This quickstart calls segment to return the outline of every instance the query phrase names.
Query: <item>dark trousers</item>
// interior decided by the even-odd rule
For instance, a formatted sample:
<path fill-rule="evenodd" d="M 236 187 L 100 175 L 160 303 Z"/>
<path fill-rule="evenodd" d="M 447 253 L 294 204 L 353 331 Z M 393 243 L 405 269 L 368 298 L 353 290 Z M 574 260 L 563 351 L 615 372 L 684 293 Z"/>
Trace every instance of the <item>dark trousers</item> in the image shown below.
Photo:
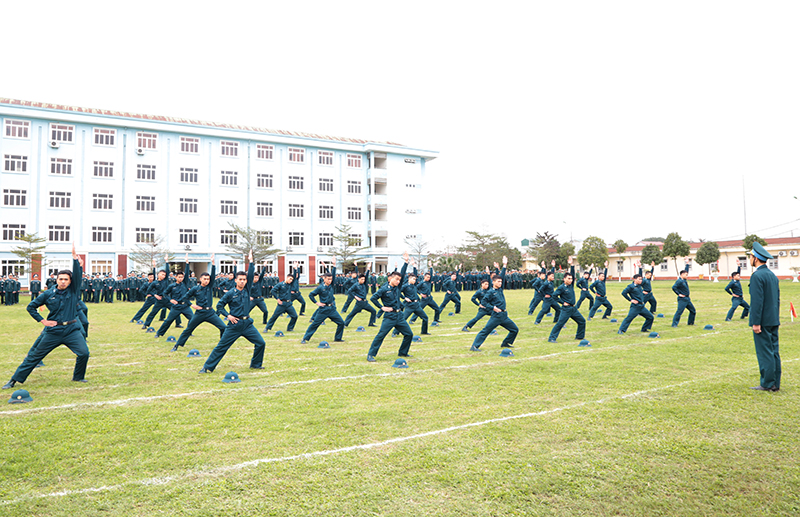
<path fill-rule="evenodd" d="M 726 320 L 732 319 L 736 309 L 740 304 L 743 308 L 741 319 L 746 318 L 749 314 L 750 307 L 743 297 L 732 297 L 732 305 L 728 312 L 726 316 Z"/>
<path fill-rule="evenodd" d="M 761 326 L 761 333 L 753 333 L 754 340 L 760 373 L 760 385 L 765 388 L 775 388 L 780 389 L 781 371 L 781 361 L 779 353 L 779 326 Z"/>
<path fill-rule="evenodd" d="M 366 311 L 370 313 L 369 325 L 374 325 L 376 318 L 376 310 L 365 300 L 360 301 L 356 301 L 353 309 L 347 316 L 344 322 L 345 326 L 349 326 L 354 317 L 362 310 Z"/>
<path fill-rule="evenodd" d="M 428 317 L 422 309 L 419 303 L 406 303 L 403 313 L 403 317 L 406 321 L 413 314 L 417 316 L 422 320 L 421 329 L 421 334 L 425 334 L 428 333 L 428 324 L 429 320 Z"/>
<path fill-rule="evenodd" d="M 348 309 L 350 305 L 354 300 L 354 296 L 352 294 L 348 294 L 346 301 L 342 309 L 343 313 L 347 312 Z"/>
<path fill-rule="evenodd" d="M 485 309 L 479 308 L 477 313 L 475 317 L 468 322 L 465 326 L 468 328 L 472 328 L 479 320 L 486 316 L 491 316 L 493 311 Z"/>
<path fill-rule="evenodd" d="M 455 313 L 459 315 L 461 308 L 461 298 L 458 292 L 452 292 L 445 295 L 444 299 L 442 303 L 439 307 L 439 313 L 443 312 L 447 304 L 451 301 L 455 304 Z"/>
<path fill-rule="evenodd" d="M 535 319 L 535 323 L 538 324 L 540 323 L 545 314 L 547 314 L 551 308 L 555 311 L 555 316 L 556 320 L 560 316 L 561 310 L 559 305 L 552 296 L 543 298 L 542 308 Z"/>
<path fill-rule="evenodd" d="M 512 345 L 519 331 L 517 326 L 508 316 L 507 311 L 499 312 L 493 312 L 490 319 L 482 330 L 476 335 L 472 347 L 479 348 L 494 329 L 498 326 L 505 328 L 508 332 L 501 345 L 502 346 Z"/>
<path fill-rule="evenodd" d="M 326 319 L 329 319 L 338 326 L 337 327 L 334 339 L 336 341 L 341 341 L 343 338 L 343 333 L 345 325 L 344 321 L 338 313 L 335 306 L 331 306 L 329 307 L 322 307 L 317 310 L 313 319 L 306 331 L 303 340 L 310 340 L 313 336 L 317 329 Z"/>
<path fill-rule="evenodd" d="M 680 320 L 682 314 L 685 309 L 689 311 L 689 315 L 687 323 L 689 325 L 693 325 L 695 321 L 696 313 L 695 307 L 691 301 L 690 297 L 679 297 L 677 301 L 678 301 L 678 307 L 672 321 L 672 326 L 677 326 Z"/>
<path fill-rule="evenodd" d="M 157 300 L 152 295 L 146 298 L 144 303 L 137 313 L 132 317 L 133 321 L 139 321 L 142 317 L 147 311 Z"/>
<path fill-rule="evenodd" d="M 221 340 L 226 327 L 214 310 L 210 309 L 205 310 L 201 309 L 196 311 L 189 322 L 187 326 L 181 334 L 177 342 L 177 346 L 184 346 L 187 340 L 191 337 L 193 332 L 201 323 L 206 322 L 210 323 L 219 329 Z"/>
<path fill-rule="evenodd" d="M 644 305 L 649 306 L 648 309 L 651 313 L 656 313 L 657 309 L 657 301 L 652 293 L 648 293 L 644 295 Z"/>
<path fill-rule="evenodd" d="M 67 346 L 76 356 L 76 360 L 73 375 L 73 380 L 80 380 L 84 379 L 89 357 L 89 350 L 82 333 L 80 324 L 76 322 L 66 326 L 49 327 L 45 329 L 37 346 L 30 351 L 22 363 L 17 369 L 12 377 L 14 381 L 24 383 L 31 372 L 51 351 L 61 345 Z"/>
<path fill-rule="evenodd" d="M 577 323 L 577 330 L 575 339 L 583 339 L 585 336 L 586 321 L 576 307 L 572 306 L 562 306 L 560 314 L 549 336 L 548 340 L 557 340 L 561 330 L 570 318 Z"/>
<path fill-rule="evenodd" d="M 219 342 L 215 347 L 204 364 L 204 368 L 213 371 L 224 356 L 229 348 L 239 337 L 243 337 L 254 345 L 254 349 L 250 364 L 250 368 L 259 368 L 262 366 L 265 347 L 265 342 L 258 330 L 254 327 L 252 318 L 247 317 L 241 319 L 235 324 L 229 322 L 225 329 Z"/>
<path fill-rule="evenodd" d="M 255 299 L 251 301 L 251 313 L 253 308 L 258 307 L 262 313 L 262 324 L 266 324 L 268 320 L 269 316 L 268 310 L 265 303 L 264 299 Z"/>
<path fill-rule="evenodd" d="M 166 311 L 172 303 L 165 297 L 160 300 L 154 299 L 154 304 L 144 323 L 145 326 L 149 327 L 158 312 L 162 310 Z"/>
<path fill-rule="evenodd" d="M 420 308 L 424 310 L 427 307 L 431 307 L 434 311 L 434 321 L 440 321 L 441 310 L 438 305 L 433 299 L 432 295 L 428 295 L 427 297 L 423 298 L 421 296 L 420 304 Z M 418 316 L 414 315 L 409 322 L 413 324 L 416 320 Z"/>
<path fill-rule="evenodd" d="M 528 315 L 532 315 L 532 314 L 541 301 L 545 298 L 537 291 L 531 301 L 529 305 Z"/>
<path fill-rule="evenodd" d="M 156 336 L 163 336 L 168 330 L 174 320 L 182 314 L 189 322 L 194 317 L 191 309 L 188 305 L 180 304 L 172 304 L 167 318 L 156 332 Z"/>
<path fill-rule="evenodd" d="M 413 337 L 413 333 L 410 327 L 404 318 L 402 313 L 393 311 L 394 312 L 385 312 L 382 321 L 381 326 L 370 347 L 368 355 L 372 356 L 376 356 L 382 344 L 384 339 L 392 329 L 396 329 L 399 333 L 403 334 L 403 339 L 397 355 L 405 356 L 409 353 L 411 342 Z"/>
<path fill-rule="evenodd" d="M 299 314 L 302 315 L 304 314 L 306 306 L 306 302 L 300 291 L 298 291 L 292 294 L 292 301 L 299 301 L 301 305 L 300 306 L 300 310 Z"/>
<path fill-rule="evenodd" d="M 594 315 L 601 306 L 605 306 L 606 308 L 605 312 L 603 315 L 603 320 L 609 317 L 612 311 L 613 307 L 606 297 L 602 297 L 597 295 L 590 311 L 589 316 L 590 319 L 594 317 Z"/>
<path fill-rule="evenodd" d="M 631 304 L 629 310 L 628 314 L 620 326 L 619 331 L 622 332 L 626 332 L 632 321 L 638 316 L 642 316 L 645 320 L 641 328 L 641 332 L 649 332 L 652 326 L 654 319 L 653 314 L 642 304 Z"/>
<path fill-rule="evenodd" d="M 588 290 L 584 291 L 585 290 L 581 290 L 580 293 L 580 297 L 575 307 L 579 309 L 582 304 L 583 300 L 588 300 L 590 309 L 594 302 L 594 300 Z"/>
<path fill-rule="evenodd" d="M 281 304 L 278 304 L 267 324 L 266 330 L 271 330 L 278 317 L 284 313 L 286 313 L 290 316 L 290 321 L 287 327 L 287 331 L 293 331 L 298 317 L 297 313 L 291 303 L 285 301 Z"/>

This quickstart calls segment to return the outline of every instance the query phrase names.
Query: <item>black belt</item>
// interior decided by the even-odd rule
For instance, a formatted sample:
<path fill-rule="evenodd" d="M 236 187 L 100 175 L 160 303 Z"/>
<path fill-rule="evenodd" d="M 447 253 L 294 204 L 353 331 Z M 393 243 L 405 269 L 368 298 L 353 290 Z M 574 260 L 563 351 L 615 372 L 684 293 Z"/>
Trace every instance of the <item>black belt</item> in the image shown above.
<path fill-rule="evenodd" d="M 201 307 L 200 310 L 211 310 L 214 308 L 212 307 Z"/>
<path fill-rule="evenodd" d="M 78 319 L 73 319 L 73 320 L 62 322 L 56 322 L 56 325 L 59 326 L 64 326 L 69 325 L 76 322 L 77 320 Z"/>

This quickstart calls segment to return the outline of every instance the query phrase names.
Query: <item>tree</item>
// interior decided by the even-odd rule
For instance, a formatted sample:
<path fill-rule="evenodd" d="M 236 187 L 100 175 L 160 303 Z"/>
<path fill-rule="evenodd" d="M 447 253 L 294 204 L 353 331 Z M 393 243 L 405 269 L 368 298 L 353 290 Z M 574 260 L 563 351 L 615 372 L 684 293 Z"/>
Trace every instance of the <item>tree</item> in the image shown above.
<path fill-rule="evenodd" d="M 146 271 L 152 268 L 153 259 L 159 262 L 166 256 L 172 258 L 170 252 L 167 248 L 162 247 L 164 239 L 161 235 L 157 235 L 152 239 L 146 239 L 137 243 L 135 247 L 130 250 L 128 254 L 129 259 L 140 267 L 142 271 Z"/>
<path fill-rule="evenodd" d="M 662 250 L 664 257 L 671 257 L 674 261 L 676 270 L 676 274 L 678 276 L 677 257 L 685 257 L 689 255 L 690 251 L 690 246 L 687 242 L 683 241 L 679 234 L 676 232 L 672 232 L 666 237 Z"/>
<path fill-rule="evenodd" d="M 421 273 L 424 273 L 425 266 L 427 263 L 429 243 L 418 238 L 411 239 L 407 238 L 404 241 L 407 246 L 410 253 L 416 260 Z"/>
<path fill-rule="evenodd" d="M 229 255 L 235 259 L 244 259 L 252 251 L 253 255 L 253 259 L 256 264 L 269 260 L 282 253 L 282 250 L 272 247 L 272 240 L 268 233 L 249 227 L 241 227 L 232 222 L 228 222 L 229 226 L 234 232 L 234 239 L 229 241 L 225 246 Z"/>
<path fill-rule="evenodd" d="M 566 242 L 561 245 L 559 250 L 559 254 L 556 260 L 558 268 L 566 268 L 569 264 L 569 258 L 575 254 L 575 246 L 570 242 Z"/>
<path fill-rule="evenodd" d="M 457 252 L 463 256 L 459 257 L 464 265 L 466 269 L 474 269 L 482 270 L 487 266 L 491 267 L 495 262 L 498 263 L 502 262 L 502 257 L 507 255 L 509 263 L 508 268 L 516 268 L 521 266 L 521 253 L 510 245 L 505 237 L 495 234 L 484 234 L 474 231 L 467 231 L 467 241 L 457 248 Z"/>
<path fill-rule="evenodd" d="M 753 243 L 757 242 L 763 246 L 767 245 L 767 241 L 760 237 L 755 234 L 751 234 L 746 236 L 743 241 L 743 246 L 748 252 L 752 251 Z"/>
<path fill-rule="evenodd" d="M 582 246 L 577 255 L 579 265 L 585 269 L 592 264 L 599 266 L 608 260 L 608 249 L 604 240 L 596 236 L 589 236 L 584 241 Z"/>
<path fill-rule="evenodd" d="M 711 273 L 711 267 L 710 265 L 718 260 L 720 256 L 719 245 L 715 242 L 704 242 L 697 251 L 694 261 L 701 265 L 709 264 L 709 276 Z"/>
<path fill-rule="evenodd" d="M 341 271 L 346 272 L 354 267 L 357 261 L 367 257 L 361 255 L 364 250 L 370 249 L 363 246 L 359 236 L 354 236 L 350 233 L 353 228 L 349 225 L 336 226 L 337 233 L 333 238 L 337 245 L 330 249 L 330 253 L 334 256 L 341 265 Z"/>
<path fill-rule="evenodd" d="M 542 234 L 538 233 L 531 243 L 528 249 L 528 253 L 536 257 L 539 263 L 543 261 L 549 265 L 552 260 L 556 260 L 559 258 L 560 244 L 555 235 L 551 235 L 548 231 Z"/>
<path fill-rule="evenodd" d="M 663 260 L 663 255 L 661 250 L 658 246 L 653 244 L 649 244 L 644 247 L 642 251 L 642 263 L 646 265 L 651 264 L 660 264 Z"/>
<path fill-rule="evenodd" d="M 642 239 L 642 241 L 647 242 L 664 242 L 665 239 L 662 237 L 650 237 Z"/>
<path fill-rule="evenodd" d="M 445 271 L 454 271 L 458 268 L 459 264 L 458 258 L 454 256 L 450 255 L 441 255 L 437 260 L 436 258 L 435 266 L 440 272 Z"/>
<path fill-rule="evenodd" d="M 47 246 L 40 244 L 46 241 L 45 237 L 40 237 L 35 233 L 31 234 L 27 234 L 15 237 L 15 240 L 24 242 L 28 246 L 18 246 L 11 249 L 11 252 L 22 259 L 25 264 L 25 271 L 31 279 L 34 273 L 38 274 L 47 264 L 41 255 Z M 34 262 L 36 262 L 38 267 L 38 271 L 34 271 Z"/>

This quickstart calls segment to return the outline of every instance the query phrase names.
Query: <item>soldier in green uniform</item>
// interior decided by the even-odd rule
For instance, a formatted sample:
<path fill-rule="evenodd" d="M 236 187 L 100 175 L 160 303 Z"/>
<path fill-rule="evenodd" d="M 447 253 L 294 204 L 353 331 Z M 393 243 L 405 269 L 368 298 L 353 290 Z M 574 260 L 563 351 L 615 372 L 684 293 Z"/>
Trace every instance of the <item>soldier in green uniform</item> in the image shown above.
<path fill-rule="evenodd" d="M 403 316 L 400 300 L 400 293 L 401 285 L 405 277 L 408 265 L 409 257 L 406 251 L 403 256 L 405 262 L 400 272 L 394 271 L 390 273 L 386 284 L 382 285 L 376 293 L 369 299 L 381 312 L 385 313 L 380 329 L 373 340 L 367 355 L 367 362 L 375 362 L 377 354 L 385 338 L 392 329 L 397 329 L 403 336 L 402 342 L 398 352 L 399 357 L 410 357 L 409 352 L 413 336 L 413 332 Z"/>
<path fill-rule="evenodd" d="M 772 256 L 759 243 L 755 241 L 749 259 L 754 271 L 750 279 L 749 288 L 751 303 L 751 308 L 749 316 L 749 324 L 753 330 L 753 335 L 760 373 L 760 384 L 750 389 L 762 391 L 779 391 L 781 375 L 781 361 L 779 353 L 779 331 L 780 291 L 778 279 L 775 275 L 767 266 L 767 262 Z"/>
<path fill-rule="evenodd" d="M 744 300 L 742 288 L 740 282 L 741 265 L 731 276 L 731 280 L 724 290 L 732 296 L 731 300 L 732 304 L 726 316 L 726 321 L 731 321 L 736 309 L 740 305 L 742 305 L 743 309 L 741 320 L 748 316 L 750 308 L 749 304 Z"/>
<path fill-rule="evenodd" d="M 336 310 L 333 280 L 336 275 L 336 259 L 334 255 L 332 259 L 330 272 L 325 272 L 323 276 L 323 283 L 316 287 L 309 295 L 310 300 L 319 307 L 315 313 L 302 339 L 301 343 L 305 344 L 311 339 L 318 328 L 326 319 L 330 319 L 333 323 L 337 325 L 334 338 L 334 342 L 343 342 L 343 334 L 345 322 Z"/>
<path fill-rule="evenodd" d="M 688 257 L 685 260 L 686 265 L 684 270 L 680 271 L 679 277 L 673 285 L 672 290 L 677 296 L 678 306 L 672 322 L 672 327 L 677 327 L 684 309 L 689 310 L 689 316 L 687 321 L 687 325 L 694 325 L 696 314 L 696 310 L 690 298 L 690 290 L 687 282 L 689 266 Z"/>
<path fill-rule="evenodd" d="M 555 321 L 558 321 L 561 311 L 560 305 L 553 297 L 554 292 L 555 266 L 555 259 L 552 262 L 552 268 L 548 273 L 545 281 L 540 286 L 539 290 L 542 295 L 543 302 L 542 307 L 535 320 L 534 324 L 536 325 L 540 324 L 542 319 L 549 311 L 552 307 L 555 313 Z"/>
<path fill-rule="evenodd" d="M 41 289 L 41 283 L 37 274 L 34 274 L 33 279 L 30 284 L 29 288 L 31 295 L 32 300 L 39 296 Z"/>
<path fill-rule="evenodd" d="M 608 300 L 606 296 L 606 281 L 608 260 L 604 264 L 604 269 L 603 273 L 599 273 L 597 279 L 590 285 L 590 289 L 595 295 L 595 300 L 589 313 L 588 320 L 592 320 L 593 316 L 601 306 L 605 306 L 606 309 L 602 318 L 604 319 L 608 319 L 613 309 L 612 305 Z"/>
<path fill-rule="evenodd" d="M 548 338 L 548 342 L 552 343 L 556 342 L 561 330 L 570 318 L 577 323 L 577 329 L 575 339 L 582 340 L 585 336 L 586 322 L 584 318 L 575 306 L 574 282 L 573 284 L 575 270 L 571 256 L 567 259 L 570 266 L 570 271 L 563 276 L 563 284 L 558 287 L 554 292 L 553 299 L 562 306 L 559 314 Z"/>
<path fill-rule="evenodd" d="M 580 309 L 580 307 L 584 300 L 589 300 L 588 304 L 590 309 L 594 302 L 594 300 L 589 291 L 589 281 L 594 265 L 592 264 L 588 270 L 584 271 L 581 279 L 577 280 L 576 285 L 580 290 L 580 296 L 578 301 L 576 305 L 576 309 Z"/>

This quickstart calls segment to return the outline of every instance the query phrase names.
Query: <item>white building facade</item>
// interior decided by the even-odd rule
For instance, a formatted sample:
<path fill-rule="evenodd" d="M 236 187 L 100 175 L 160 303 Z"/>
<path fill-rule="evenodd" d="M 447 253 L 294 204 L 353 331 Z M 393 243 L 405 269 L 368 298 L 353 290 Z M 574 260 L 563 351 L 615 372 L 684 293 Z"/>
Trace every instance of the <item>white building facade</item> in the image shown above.
<path fill-rule="evenodd" d="M 303 282 L 314 283 L 328 261 L 338 226 L 347 225 L 368 250 L 362 254 L 374 261 L 378 272 L 394 266 L 405 248 L 406 237 L 422 238 L 424 228 L 421 190 L 425 184 L 426 163 L 438 153 L 395 144 L 63 106 L 0 98 L 1 205 L 0 274 L 20 271 L 19 259 L 9 251 L 20 243 L 15 236 L 34 233 L 46 239 L 46 267 L 41 274 L 68 266 L 72 241 L 84 259 L 87 272 L 122 274 L 138 268 L 127 259 L 130 250 L 159 236 L 180 263 L 186 252 L 199 272 L 207 270 L 211 252 L 225 256 L 225 244 L 234 237 L 228 222 L 262 231 L 266 241 L 286 252 L 270 265 L 282 278 L 288 262 L 300 261 Z M 224 270 L 233 268 L 232 259 L 223 261 Z"/>

